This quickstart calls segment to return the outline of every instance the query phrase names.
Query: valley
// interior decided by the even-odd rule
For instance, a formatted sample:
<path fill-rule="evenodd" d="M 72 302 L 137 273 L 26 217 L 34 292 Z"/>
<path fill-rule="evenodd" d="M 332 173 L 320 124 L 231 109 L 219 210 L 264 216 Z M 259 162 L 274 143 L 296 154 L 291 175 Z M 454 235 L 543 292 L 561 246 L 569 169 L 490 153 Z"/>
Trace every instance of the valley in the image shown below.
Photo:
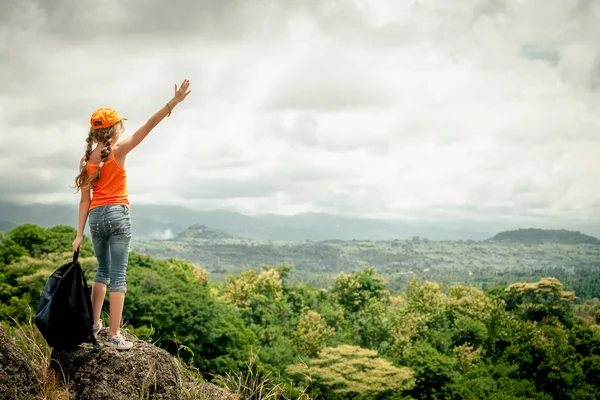
<path fill-rule="evenodd" d="M 213 280 L 224 280 L 229 274 L 235 274 L 247 269 L 258 269 L 263 265 L 292 264 L 296 266 L 289 277 L 290 281 L 296 283 L 308 283 L 321 288 L 327 287 L 340 272 L 352 273 L 372 266 L 387 280 L 391 290 L 402 290 L 409 280 L 415 277 L 447 283 L 468 283 L 481 288 L 491 285 L 505 284 L 520 280 L 536 279 L 543 275 L 554 275 L 567 276 L 586 271 L 596 271 L 600 266 L 600 246 L 597 238 L 568 231 L 524 230 L 505 232 L 487 240 L 477 241 L 439 241 L 416 237 L 409 240 L 390 240 L 374 241 L 362 240 L 344 241 L 338 240 L 316 241 L 270 241 L 245 238 L 201 225 L 195 225 L 182 232 L 178 237 L 170 240 L 133 240 L 132 249 L 162 259 L 174 257 L 188 260 L 201 266 L 210 272 Z"/>

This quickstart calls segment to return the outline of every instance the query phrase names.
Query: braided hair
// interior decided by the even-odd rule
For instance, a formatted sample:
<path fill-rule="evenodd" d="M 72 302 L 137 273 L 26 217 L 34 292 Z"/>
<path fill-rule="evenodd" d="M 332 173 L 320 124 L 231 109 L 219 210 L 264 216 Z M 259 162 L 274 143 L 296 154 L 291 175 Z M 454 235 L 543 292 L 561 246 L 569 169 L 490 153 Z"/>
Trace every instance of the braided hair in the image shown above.
<path fill-rule="evenodd" d="M 101 169 L 107 159 L 111 155 L 112 141 L 122 130 L 123 124 L 121 121 L 116 124 L 107 128 L 96 129 L 90 128 L 86 141 L 86 150 L 80 164 L 80 171 L 75 180 L 75 187 L 77 192 L 84 189 L 91 189 L 96 182 L 100 179 L 100 175 Z M 88 177 L 86 167 L 92 152 L 94 143 L 100 143 L 103 142 L 104 146 L 101 152 L 101 160 L 95 173 Z"/>

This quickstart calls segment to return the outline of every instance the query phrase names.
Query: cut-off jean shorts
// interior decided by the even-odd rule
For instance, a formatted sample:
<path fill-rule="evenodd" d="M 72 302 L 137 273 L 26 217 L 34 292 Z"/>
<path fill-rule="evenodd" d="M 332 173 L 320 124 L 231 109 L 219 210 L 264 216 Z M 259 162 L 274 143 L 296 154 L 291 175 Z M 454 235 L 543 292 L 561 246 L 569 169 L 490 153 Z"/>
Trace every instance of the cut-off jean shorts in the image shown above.
<path fill-rule="evenodd" d="M 131 219 L 129 209 L 126 205 L 107 205 L 94 208 L 89 212 L 89 224 L 94 251 L 98 262 L 98 269 L 93 282 L 105 284 L 110 286 L 110 292 L 126 292 L 126 273 L 131 240 Z"/>

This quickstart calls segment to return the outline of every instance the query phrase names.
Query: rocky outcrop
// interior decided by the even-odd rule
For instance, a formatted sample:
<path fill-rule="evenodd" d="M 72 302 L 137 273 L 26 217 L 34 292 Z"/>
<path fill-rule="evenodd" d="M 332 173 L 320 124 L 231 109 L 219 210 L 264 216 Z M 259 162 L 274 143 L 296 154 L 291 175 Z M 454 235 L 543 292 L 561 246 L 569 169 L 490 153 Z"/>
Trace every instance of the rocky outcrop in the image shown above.
<path fill-rule="evenodd" d="M 159 400 L 182 400 L 182 381 L 180 372 L 174 359 L 169 353 L 150 344 L 139 340 L 125 332 L 122 333 L 129 340 L 134 342 L 134 347 L 127 351 L 120 351 L 104 346 L 94 352 L 91 344 L 82 344 L 78 349 L 69 352 L 56 350 L 52 352 L 52 368 L 65 377 L 70 386 L 70 392 L 79 400 L 125 400 L 136 399 Z M 97 340 L 101 343 L 106 332 L 102 332 Z"/>
<path fill-rule="evenodd" d="M 156 400 L 179 400 L 193 398 L 208 400 L 239 400 L 239 398 L 226 390 L 215 385 L 205 382 L 199 383 L 185 370 L 179 367 L 173 357 L 166 351 L 146 342 L 139 340 L 126 332 L 122 332 L 126 339 L 134 342 L 134 347 L 127 351 L 119 351 L 102 345 L 107 329 L 105 328 L 98 337 L 101 347 L 95 350 L 91 344 L 85 343 L 72 352 L 53 350 L 51 365 L 59 377 L 63 377 L 69 386 L 69 391 L 74 398 L 80 400 L 129 400 L 133 399 Z"/>
<path fill-rule="evenodd" d="M 41 388 L 32 363 L 19 348 L 15 346 L 11 340 L 6 335 L 0 325 L 0 399 L 7 400 L 28 400 L 35 399 L 40 392 Z"/>
<path fill-rule="evenodd" d="M 222 388 L 210 383 L 202 383 L 196 392 L 203 396 L 198 398 L 208 400 L 240 400 L 242 398 Z"/>

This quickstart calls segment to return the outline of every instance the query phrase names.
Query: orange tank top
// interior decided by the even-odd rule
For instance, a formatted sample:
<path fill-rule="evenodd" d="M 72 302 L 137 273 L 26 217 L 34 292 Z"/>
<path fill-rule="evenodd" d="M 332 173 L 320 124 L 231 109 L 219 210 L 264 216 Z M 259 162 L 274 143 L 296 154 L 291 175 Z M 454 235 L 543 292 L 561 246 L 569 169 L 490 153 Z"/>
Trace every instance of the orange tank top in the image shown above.
<path fill-rule="evenodd" d="M 116 160 L 114 153 L 111 149 L 112 158 L 104 162 L 100 172 L 100 177 L 94 185 L 92 189 L 91 200 L 89 210 L 98 207 L 106 205 L 121 204 L 129 207 L 128 192 L 127 187 L 126 172 L 125 168 L 121 167 Z M 86 163 L 86 170 L 88 176 L 95 173 L 99 164 L 92 164 Z"/>

